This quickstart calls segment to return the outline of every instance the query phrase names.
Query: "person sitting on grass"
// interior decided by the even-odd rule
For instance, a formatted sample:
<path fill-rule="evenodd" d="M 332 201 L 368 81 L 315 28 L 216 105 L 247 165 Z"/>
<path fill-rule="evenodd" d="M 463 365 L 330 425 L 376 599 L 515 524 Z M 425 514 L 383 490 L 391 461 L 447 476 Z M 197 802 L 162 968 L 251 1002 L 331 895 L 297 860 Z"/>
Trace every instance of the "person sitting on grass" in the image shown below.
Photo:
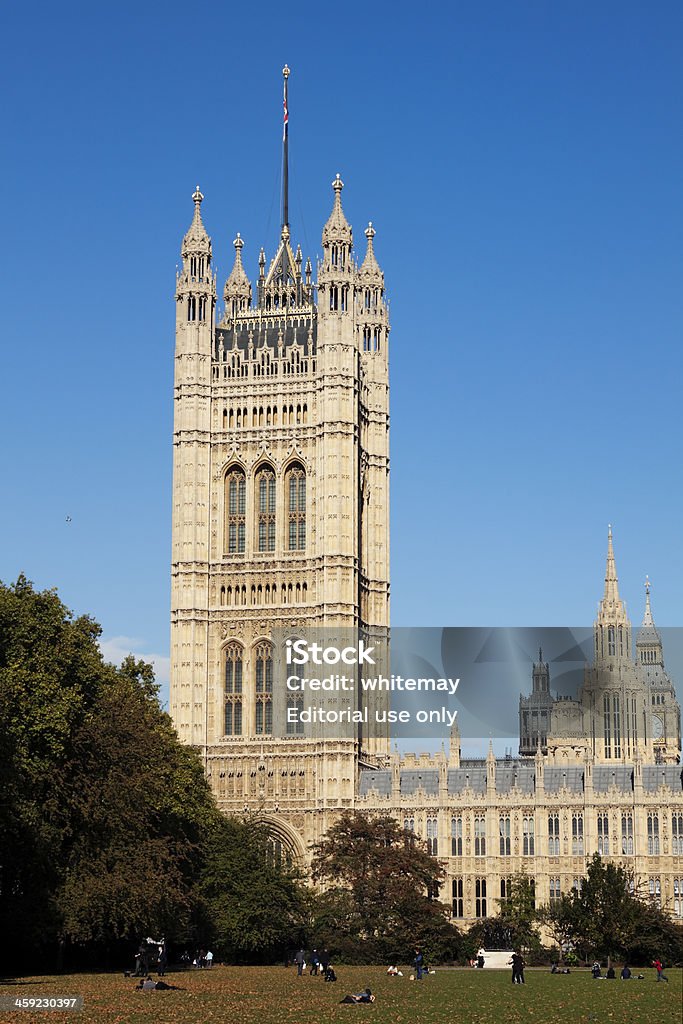
<path fill-rule="evenodd" d="M 336 973 L 332 964 L 328 963 L 324 973 L 324 980 L 327 982 L 336 982 L 337 978 Z"/>
<path fill-rule="evenodd" d="M 621 980 L 632 980 L 632 973 L 629 968 L 625 963 L 620 975 Z"/>
<path fill-rule="evenodd" d="M 356 994 L 352 994 L 345 996 L 341 1003 L 348 1004 L 374 1003 L 376 997 L 372 994 L 370 989 L 366 988 L 363 992 Z"/>

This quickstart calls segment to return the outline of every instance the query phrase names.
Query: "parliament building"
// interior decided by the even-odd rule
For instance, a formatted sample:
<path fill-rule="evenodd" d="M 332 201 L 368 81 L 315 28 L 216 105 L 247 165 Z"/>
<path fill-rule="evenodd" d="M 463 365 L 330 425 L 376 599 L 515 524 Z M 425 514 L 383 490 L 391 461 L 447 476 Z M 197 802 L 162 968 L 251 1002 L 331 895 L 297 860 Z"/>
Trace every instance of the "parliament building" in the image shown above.
<path fill-rule="evenodd" d="M 610 530 L 603 595 L 594 627 L 594 651 L 577 698 L 552 698 L 549 664 L 540 656 L 529 668 L 531 694 L 519 700 L 520 757 L 462 759 L 457 730 L 443 753 L 417 756 L 390 752 L 388 738 L 355 731 L 330 739 L 296 725 L 274 728 L 274 710 L 281 672 L 283 638 L 318 629 L 342 630 L 386 640 L 389 626 L 389 319 L 383 274 L 375 253 L 375 228 L 367 225 L 362 260 L 355 255 L 353 231 L 343 212 L 341 176 L 332 182 L 331 211 L 322 231 L 322 256 L 315 269 L 289 235 L 285 144 L 283 212 L 279 244 L 270 259 L 261 248 L 254 288 L 246 268 L 247 244 L 237 233 L 233 268 L 224 284 L 219 313 L 211 240 L 204 226 L 198 186 L 191 225 L 183 238 L 176 290 L 171 635 L 171 711 L 180 739 L 200 750 L 216 799 L 227 814 L 253 813 L 268 823 L 275 849 L 301 863 L 343 810 L 390 814 L 427 841 L 429 850 L 445 862 L 449 876 L 441 897 L 463 925 L 496 912 L 514 874 L 523 870 L 534 879 L 537 903 L 552 902 L 582 879 L 588 858 L 596 851 L 632 870 L 640 886 L 672 914 L 683 920 L 683 794 L 680 712 L 647 592 L 643 623 L 634 635 L 619 589 Z"/>

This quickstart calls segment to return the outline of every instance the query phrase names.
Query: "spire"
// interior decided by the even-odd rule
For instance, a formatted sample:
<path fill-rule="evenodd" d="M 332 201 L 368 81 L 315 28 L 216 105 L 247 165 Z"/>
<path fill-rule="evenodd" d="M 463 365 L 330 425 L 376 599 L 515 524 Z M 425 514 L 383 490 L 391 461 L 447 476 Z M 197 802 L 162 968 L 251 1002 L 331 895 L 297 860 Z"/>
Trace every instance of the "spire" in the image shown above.
<path fill-rule="evenodd" d="M 599 603 L 598 613 L 594 632 L 596 661 L 615 658 L 619 660 L 631 658 L 631 628 L 625 605 L 619 594 L 612 535 L 611 523 L 608 528 L 608 545 L 603 599 Z"/>
<path fill-rule="evenodd" d="M 283 167 L 282 190 L 282 231 L 284 236 L 285 229 L 289 230 L 288 199 L 288 79 L 291 73 L 289 67 L 285 65 L 282 72 L 284 81 L 283 116 Z"/>
<path fill-rule="evenodd" d="M 650 601 L 650 585 L 649 576 L 646 575 L 645 585 L 646 597 L 646 604 L 642 627 L 650 627 L 654 628 L 654 622 L 652 617 Z"/>
<path fill-rule="evenodd" d="M 533 693 L 549 693 L 550 674 L 549 673 L 549 664 L 543 660 L 542 648 L 539 645 L 539 651 L 538 662 L 533 663 L 532 674 L 532 683 Z"/>
<path fill-rule="evenodd" d="M 333 209 L 324 227 L 322 237 L 323 247 L 333 242 L 344 242 L 350 246 L 352 239 L 352 231 L 344 214 L 341 201 L 341 194 L 344 184 L 338 173 L 331 185 L 335 193 Z"/>
<path fill-rule="evenodd" d="M 643 620 L 636 637 L 636 646 L 638 651 L 637 660 L 642 664 L 663 664 L 663 655 L 660 635 L 655 625 L 652 613 L 650 599 L 650 590 L 651 586 L 648 575 L 646 576 L 645 585 L 646 599 Z"/>
<path fill-rule="evenodd" d="M 367 240 L 367 247 L 364 259 L 359 270 L 359 275 L 368 278 L 375 279 L 383 283 L 384 277 L 375 256 L 373 239 L 375 238 L 376 231 L 370 221 L 364 233 Z"/>
<path fill-rule="evenodd" d="M 608 545 L 605 580 L 605 587 L 603 600 L 608 601 L 615 604 L 619 601 L 618 584 L 613 547 L 611 523 L 608 527 Z"/>
<path fill-rule="evenodd" d="M 608 527 L 608 546 L 606 564 L 605 581 L 603 597 L 599 605 L 598 620 L 602 622 L 618 623 L 622 624 L 628 621 L 625 606 L 619 595 L 618 582 L 612 538 L 612 528 L 610 523 Z"/>
<path fill-rule="evenodd" d="M 203 224 L 201 214 L 201 204 L 204 197 L 197 185 L 192 197 L 195 206 L 193 218 L 190 226 L 184 237 L 182 247 L 182 253 L 183 259 L 192 252 L 210 256 L 211 250 L 210 239 Z"/>
<path fill-rule="evenodd" d="M 245 243 L 238 232 L 233 244 L 235 248 L 235 260 L 231 273 L 227 279 L 224 291 L 224 297 L 227 314 L 233 316 L 237 313 L 245 310 L 250 306 L 252 294 L 251 284 L 243 266 L 241 252 Z"/>

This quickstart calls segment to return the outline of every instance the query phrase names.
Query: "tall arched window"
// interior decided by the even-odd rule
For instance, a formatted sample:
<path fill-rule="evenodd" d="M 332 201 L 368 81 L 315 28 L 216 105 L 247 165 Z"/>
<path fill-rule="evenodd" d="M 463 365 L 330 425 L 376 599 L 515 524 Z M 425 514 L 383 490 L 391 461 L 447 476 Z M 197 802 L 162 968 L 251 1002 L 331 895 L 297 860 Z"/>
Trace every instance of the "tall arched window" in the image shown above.
<path fill-rule="evenodd" d="M 272 646 L 269 642 L 263 641 L 256 646 L 255 653 L 255 735 L 266 735 L 272 733 L 272 709 L 273 675 Z"/>
<path fill-rule="evenodd" d="M 274 471 L 268 466 L 262 466 L 256 474 L 257 533 L 257 551 L 262 552 L 271 552 L 275 550 L 276 498 L 276 483 Z"/>
<path fill-rule="evenodd" d="M 245 520 L 246 486 L 245 474 L 241 469 L 234 467 L 227 473 L 225 485 L 226 493 L 226 537 L 228 553 L 245 553 Z"/>
<path fill-rule="evenodd" d="M 304 551 L 306 546 L 306 476 L 303 467 L 298 464 L 294 464 L 287 470 L 285 490 L 287 504 L 288 526 L 288 551 Z"/>
<path fill-rule="evenodd" d="M 235 642 L 231 642 L 225 649 L 225 736 L 237 736 L 242 734 L 242 668 L 243 664 L 242 655 L 242 648 Z"/>

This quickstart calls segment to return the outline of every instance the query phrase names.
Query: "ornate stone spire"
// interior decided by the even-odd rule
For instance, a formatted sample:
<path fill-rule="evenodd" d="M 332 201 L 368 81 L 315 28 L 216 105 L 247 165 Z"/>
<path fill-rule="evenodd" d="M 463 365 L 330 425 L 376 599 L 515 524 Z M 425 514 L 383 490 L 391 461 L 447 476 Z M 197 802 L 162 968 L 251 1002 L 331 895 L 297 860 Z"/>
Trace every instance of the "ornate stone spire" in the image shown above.
<path fill-rule="evenodd" d="M 613 546 L 611 523 L 608 527 L 608 546 L 606 564 L 605 582 L 603 598 L 600 604 L 599 616 L 617 617 L 626 620 L 626 611 L 625 606 L 619 595 L 617 574 Z"/>
<path fill-rule="evenodd" d="M 235 248 L 235 260 L 231 273 L 227 279 L 224 291 L 224 297 L 227 314 L 233 316 L 237 313 L 245 310 L 250 306 L 252 294 L 251 284 L 243 266 L 241 253 L 244 243 L 239 232 L 233 243 Z"/>
<path fill-rule="evenodd" d="M 335 242 L 342 242 L 350 247 L 352 243 L 352 230 L 344 214 L 341 202 L 341 193 L 344 185 L 338 173 L 332 184 L 335 193 L 335 197 L 332 211 L 324 227 L 322 235 L 323 247 Z"/>
<path fill-rule="evenodd" d="M 596 658 L 601 661 L 605 658 L 631 659 L 631 628 L 625 605 L 619 594 L 611 525 L 608 528 L 608 546 L 606 564 L 605 581 L 603 597 L 599 604 L 598 614 L 595 627 Z"/>
<path fill-rule="evenodd" d="M 201 212 L 201 204 L 204 198 L 198 184 L 192 197 L 195 206 L 193 219 L 189 228 L 184 237 L 182 245 L 182 254 L 183 258 L 192 254 L 211 256 L 211 242 L 202 221 Z"/>
<path fill-rule="evenodd" d="M 645 609 L 642 624 L 638 631 L 636 638 L 636 644 L 638 651 L 638 661 L 644 664 L 650 663 L 663 664 L 661 638 L 653 619 L 650 600 L 650 578 L 646 576 L 645 585 L 646 596 Z M 650 653 L 646 655 L 644 649 L 648 649 Z"/>
<path fill-rule="evenodd" d="M 373 242 L 376 232 L 371 221 L 364 232 L 367 240 L 367 247 L 364 259 L 359 270 L 359 277 L 361 277 L 369 283 L 378 283 L 383 285 L 384 281 L 384 276 L 376 259 Z"/>

